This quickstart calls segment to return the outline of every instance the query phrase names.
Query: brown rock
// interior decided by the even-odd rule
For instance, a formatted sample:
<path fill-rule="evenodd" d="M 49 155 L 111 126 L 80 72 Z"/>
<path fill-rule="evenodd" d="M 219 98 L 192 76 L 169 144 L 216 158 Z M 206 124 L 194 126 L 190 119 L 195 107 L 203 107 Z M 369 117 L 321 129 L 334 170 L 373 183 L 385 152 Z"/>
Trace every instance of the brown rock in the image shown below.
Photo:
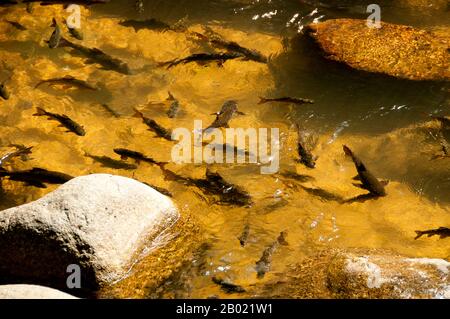
<path fill-rule="evenodd" d="M 381 28 L 369 28 L 366 24 L 366 20 L 346 19 L 335 19 L 316 24 L 309 25 L 307 29 L 309 35 L 314 38 L 324 52 L 327 58 L 344 63 L 355 69 L 378 73 L 383 73 L 395 77 L 413 80 L 427 80 L 450 81 L 450 54 L 448 50 L 450 43 L 450 32 L 440 33 L 416 29 L 406 26 L 387 23 L 381 23 Z"/>

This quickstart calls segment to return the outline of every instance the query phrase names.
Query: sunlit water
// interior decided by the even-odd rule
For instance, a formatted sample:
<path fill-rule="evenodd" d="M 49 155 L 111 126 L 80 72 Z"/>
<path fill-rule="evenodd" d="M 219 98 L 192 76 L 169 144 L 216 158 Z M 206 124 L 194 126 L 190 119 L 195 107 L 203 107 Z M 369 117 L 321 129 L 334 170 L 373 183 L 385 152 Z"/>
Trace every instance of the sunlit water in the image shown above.
<path fill-rule="evenodd" d="M 98 172 L 112 173 L 135 178 L 170 190 L 177 205 L 195 216 L 201 224 L 209 244 L 200 271 L 190 274 L 190 289 L 177 282 L 167 289 L 180 290 L 174 295 L 204 298 L 213 295 L 226 296 L 210 279 L 219 273 L 244 286 L 263 283 L 285 267 L 322 248 L 331 247 L 364 247 L 389 248 L 406 255 L 446 258 L 450 255 L 449 239 L 414 240 L 414 230 L 450 226 L 450 159 L 430 161 L 431 157 L 439 148 L 432 136 L 438 124 L 428 121 L 427 114 L 449 115 L 448 84 L 432 82 L 414 82 L 361 73 L 323 59 L 318 49 L 301 35 L 302 27 L 310 22 L 340 17 L 366 18 L 365 1 L 294 1 L 206 1 L 144 1 L 144 12 L 137 13 L 133 1 L 114 1 L 106 6 L 94 6 L 82 22 L 86 45 L 98 47 L 128 63 L 133 70 L 144 70 L 128 76 L 84 64 L 82 59 L 62 49 L 49 50 L 43 41 L 49 38 L 51 14 L 38 7 L 33 15 L 17 16 L 17 12 L 5 10 L 4 14 L 11 20 L 18 19 L 32 30 L 23 33 L 10 29 L 0 38 L 1 57 L 6 62 L 1 80 L 7 78 L 10 67 L 14 74 L 10 81 L 12 99 L 0 103 L 1 147 L 6 153 L 11 142 L 34 146 L 32 159 L 26 162 L 14 161 L 12 169 L 39 167 L 65 172 L 74 176 Z M 237 100 L 241 111 L 247 114 L 231 120 L 231 127 L 279 127 L 281 132 L 281 170 L 312 176 L 315 180 L 303 183 L 276 175 L 261 175 L 258 165 L 213 165 L 227 180 L 244 188 L 251 194 L 254 204 L 248 208 L 218 205 L 198 189 L 166 180 L 158 167 L 143 163 L 135 170 L 120 170 L 107 168 L 87 157 L 85 153 L 119 159 L 111 149 L 124 147 L 140 151 L 161 161 L 168 161 L 173 143 L 155 137 L 138 118 L 133 118 L 133 108 L 137 107 L 166 127 L 192 129 L 194 119 L 202 119 L 205 126 L 214 119 L 209 114 L 216 112 L 227 98 Z M 268 65 L 253 62 L 229 61 L 222 66 L 189 64 L 167 70 L 157 67 L 157 63 L 205 51 L 183 33 L 142 30 L 138 32 L 116 25 L 123 18 L 156 18 L 171 24 L 183 19 L 190 28 L 201 31 L 200 25 L 210 25 L 226 38 L 273 56 Z M 355 167 L 342 153 L 342 144 L 350 145 L 378 177 L 390 180 L 387 197 L 361 203 L 343 204 L 326 197 L 315 196 L 303 188 L 324 190 L 345 200 L 364 192 L 351 185 Z M 449 26 L 449 12 L 445 7 L 419 8 L 386 1 L 382 4 L 382 20 L 427 28 Z M 297 163 L 295 122 L 314 134 L 318 140 L 314 153 L 318 155 L 317 167 L 311 170 Z M 1 208 L 18 205 L 40 197 L 56 187 L 40 190 L 4 180 Z M 47 87 L 32 89 L 38 80 L 70 74 L 97 84 L 101 90 L 94 92 Z M 82 138 L 58 128 L 55 122 L 32 116 L 37 105 L 53 112 L 67 114 L 83 124 L 88 133 Z M 256 279 L 255 264 L 264 250 L 286 229 L 289 246 L 281 246 L 275 251 L 270 272 L 262 279 Z M 313 99 L 315 104 L 298 106 L 277 103 L 258 105 L 259 96 L 292 96 Z M 203 177 L 206 165 L 169 165 L 170 169 L 186 176 Z M 181 111 L 176 119 L 166 117 L 168 90 L 180 101 Z M 248 223 L 250 229 L 246 246 L 241 247 L 238 239 Z M 122 116 L 115 118 L 101 106 L 104 102 Z"/>

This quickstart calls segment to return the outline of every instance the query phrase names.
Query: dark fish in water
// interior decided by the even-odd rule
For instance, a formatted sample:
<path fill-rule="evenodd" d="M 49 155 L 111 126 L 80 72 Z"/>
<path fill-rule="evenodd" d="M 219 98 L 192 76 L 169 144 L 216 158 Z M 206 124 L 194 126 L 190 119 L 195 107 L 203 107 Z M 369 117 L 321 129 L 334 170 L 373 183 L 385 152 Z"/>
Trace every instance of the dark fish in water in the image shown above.
<path fill-rule="evenodd" d="M 9 91 L 4 83 L 1 83 L 0 86 L 0 97 L 1 97 L 6 100 L 8 100 L 10 96 L 10 95 Z"/>
<path fill-rule="evenodd" d="M 1 157 L 0 160 L 0 166 L 1 166 L 8 161 L 15 157 L 19 157 L 19 155 L 22 159 L 27 157 L 25 156 L 32 153 L 31 149 L 34 147 L 30 147 L 16 146 L 17 150 L 6 154 Z"/>
<path fill-rule="evenodd" d="M 43 6 L 47 5 L 62 4 L 67 5 L 74 4 L 88 6 L 96 4 L 104 4 L 110 2 L 110 0 L 24 0 L 21 2 L 26 3 L 39 2 Z"/>
<path fill-rule="evenodd" d="M 83 127 L 71 119 L 66 115 L 62 115 L 45 111 L 45 110 L 39 107 L 37 107 L 37 113 L 33 114 L 35 116 L 46 116 L 50 119 L 58 121 L 61 125 L 69 130 L 79 136 L 84 136 L 86 133 Z"/>
<path fill-rule="evenodd" d="M 250 194 L 238 186 L 227 182 L 223 178 L 218 172 L 211 172 L 207 167 L 205 179 L 195 179 L 179 175 L 165 168 L 163 163 L 160 167 L 166 179 L 179 182 L 189 186 L 194 186 L 200 188 L 204 193 L 219 196 L 220 200 L 217 202 L 220 204 L 242 206 L 249 206 L 253 204 Z"/>
<path fill-rule="evenodd" d="M 302 104 L 313 104 L 314 102 L 313 100 L 301 98 L 284 97 L 276 98 L 269 98 L 259 97 L 260 100 L 258 104 L 264 104 L 270 102 L 276 102 L 289 103 L 301 105 Z"/>
<path fill-rule="evenodd" d="M 142 29 L 146 29 L 160 31 L 166 31 L 171 29 L 170 25 L 167 24 L 163 22 L 153 18 L 145 20 L 126 20 L 119 22 L 119 26 L 120 25 L 127 27 L 132 27 L 135 31 L 136 32 Z"/>
<path fill-rule="evenodd" d="M 95 87 L 83 80 L 78 79 L 72 76 L 68 75 L 60 78 L 55 78 L 43 80 L 36 84 L 34 88 L 37 88 L 43 84 L 48 84 L 52 85 L 57 84 L 67 85 L 83 89 L 93 90 L 94 91 L 99 89 Z"/>
<path fill-rule="evenodd" d="M 161 126 L 152 119 L 150 119 L 144 116 L 142 112 L 141 112 L 136 109 L 134 109 L 135 111 L 135 115 L 133 116 L 141 118 L 143 121 L 149 128 L 152 131 L 159 137 L 163 138 L 167 140 L 172 141 L 172 132 L 168 130 Z"/>
<path fill-rule="evenodd" d="M 417 236 L 416 235 L 415 240 L 425 235 L 427 235 L 428 236 L 426 237 L 439 236 L 440 239 L 444 239 L 445 238 L 450 237 L 450 228 L 444 227 L 440 227 L 436 229 L 427 230 L 423 231 L 415 231 Z"/>
<path fill-rule="evenodd" d="M 241 234 L 238 238 L 239 241 L 241 246 L 244 247 L 246 244 L 247 243 L 250 232 L 250 224 L 247 222 L 245 225 L 243 230 Z"/>
<path fill-rule="evenodd" d="M 30 2 L 31 3 L 27 3 L 26 5 L 26 9 L 27 13 L 32 14 L 34 10 L 34 4 Z"/>
<path fill-rule="evenodd" d="M 49 171 L 44 169 L 38 168 L 34 168 L 30 170 L 16 171 L 8 171 L 0 167 L 0 177 L 8 177 L 9 180 L 23 182 L 27 185 L 42 188 L 48 187 L 44 184 L 62 184 L 72 179 L 73 177 L 69 175 L 62 173 L 53 171 Z"/>
<path fill-rule="evenodd" d="M 445 139 L 442 133 L 439 140 L 439 141 L 441 149 L 441 153 L 440 154 L 436 154 L 431 157 L 431 161 L 432 160 L 443 158 L 450 158 L 450 145 Z"/>
<path fill-rule="evenodd" d="M 124 62 L 105 53 L 97 48 L 89 48 L 79 44 L 74 43 L 68 40 L 61 36 L 59 27 L 58 26 L 59 36 L 55 26 L 55 30 L 48 42 L 50 48 L 63 47 L 67 47 L 72 49 L 87 57 L 86 63 L 96 63 L 102 66 L 102 68 L 112 70 L 126 75 L 130 75 L 130 70 L 127 64 Z"/>
<path fill-rule="evenodd" d="M 168 92 L 169 96 L 168 101 L 172 101 L 171 102 L 168 112 L 167 110 L 167 114 L 169 118 L 173 118 L 176 117 L 180 107 L 179 102 L 170 92 Z"/>
<path fill-rule="evenodd" d="M 198 54 L 193 54 L 187 57 L 170 61 L 160 63 L 160 66 L 167 66 L 167 70 L 168 69 L 180 64 L 185 64 L 193 62 L 212 62 L 217 61 L 221 66 L 225 61 L 244 57 L 243 55 L 236 53 L 196 53 Z"/>
<path fill-rule="evenodd" d="M 305 139 L 304 133 L 302 131 L 299 125 L 297 124 L 298 139 L 297 144 L 297 150 L 299 157 L 300 157 L 299 162 L 309 168 L 315 168 L 316 161 L 318 157 L 313 155 L 306 145 L 307 143 Z"/>
<path fill-rule="evenodd" d="M 351 157 L 357 170 L 358 176 L 353 179 L 361 180 L 361 184 L 352 183 L 355 186 L 364 189 L 368 190 L 372 195 L 377 196 L 386 196 L 386 192 L 384 186 L 388 184 L 388 181 L 380 181 L 371 173 L 367 169 L 360 159 L 354 155 L 352 151 L 347 146 L 343 145 L 343 149 L 346 155 Z"/>
<path fill-rule="evenodd" d="M 222 106 L 220 111 L 213 114 L 217 116 L 213 123 L 203 130 L 205 131 L 212 128 L 228 128 L 229 126 L 229 122 L 235 113 L 238 114 L 242 114 L 244 113 L 238 111 L 238 109 L 237 102 L 233 100 L 227 100 Z"/>
<path fill-rule="evenodd" d="M 268 247 L 264 250 L 262 256 L 256 263 L 257 278 L 262 279 L 266 273 L 270 270 L 271 265 L 272 257 L 273 254 L 280 245 L 288 245 L 286 238 L 287 233 L 286 231 L 282 231 L 275 242 L 274 242 Z"/>
<path fill-rule="evenodd" d="M 216 276 L 213 276 L 212 279 L 213 282 L 221 287 L 221 289 L 227 293 L 244 293 L 246 290 L 242 287 L 233 283 L 228 280 L 220 278 Z"/>
<path fill-rule="evenodd" d="M 122 160 L 126 160 L 126 159 L 130 158 L 134 159 L 137 163 L 141 162 L 146 162 L 152 164 L 160 165 L 163 164 L 167 164 L 167 162 L 160 162 L 153 159 L 149 157 L 144 155 L 143 153 L 123 148 L 115 148 L 114 151 L 116 154 L 120 155 Z"/>
<path fill-rule="evenodd" d="M 4 20 L 8 23 L 14 27 L 18 30 L 23 31 L 27 30 L 27 28 L 18 22 L 9 20 Z"/>
<path fill-rule="evenodd" d="M 72 28 L 68 27 L 69 33 L 72 34 L 70 35 L 76 39 L 81 40 L 85 39 L 84 38 L 84 37 L 80 29 L 74 28 Z"/>
<path fill-rule="evenodd" d="M 107 104 L 101 104 L 102 107 L 109 113 L 115 117 L 118 118 L 120 117 L 120 114 L 113 109 Z"/>
<path fill-rule="evenodd" d="M 445 117 L 441 116 L 433 116 L 432 118 L 440 122 L 441 124 L 441 129 L 444 130 L 450 130 L 450 118 Z"/>
<path fill-rule="evenodd" d="M 95 161 L 103 165 L 101 166 L 117 169 L 123 169 L 130 170 L 137 169 L 137 165 L 131 164 L 105 156 L 98 156 L 89 154 L 85 152 L 85 156 L 89 157 Z"/>
<path fill-rule="evenodd" d="M 138 13 L 143 13 L 144 11 L 144 1 L 142 0 L 136 0 L 135 4 L 135 8 Z"/>
<path fill-rule="evenodd" d="M 220 195 L 221 199 L 219 202 L 227 204 L 228 203 L 240 206 L 249 206 L 253 204 L 250 194 L 237 185 L 234 185 L 228 182 L 217 172 L 212 172 L 207 167 L 206 174 L 206 180 L 198 180 L 195 185 L 199 186 L 200 185 L 209 192 Z"/>
<path fill-rule="evenodd" d="M 247 60 L 251 60 L 257 62 L 263 63 L 267 63 L 269 59 L 262 54 L 256 50 L 254 50 L 243 47 L 237 43 L 232 41 L 228 41 L 224 39 L 217 33 L 210 28 L 204 27 L 206 31 L 207 35 L 206 36 L 202 34 L 198 33 L 193 33 L 202 40 L 206 41 L 216 48 L 223 49 L 227 50 L 229 52 L 233 52 L 241 55 Z"/>
<path fill-rule="evenodd" d="M 55 18 L 52 19 L 52 25 L 50 26 L 54 27 L 54 30 L 49 40 L 47 41 L 48 43 L 49 48 L 53 49 L 58 47 L 61 41 L 62 37 L 61 29 L 60 28 Z"/>
<path fill-rule="evenodd" d="M 83 40 L 84 38 L 82 33 L 80 29 L 72 27 L 70 27 L 66 19 L 66 26 L 69 32 L 72 37 L 79 40 Z"/>
<path fill-rule="evenodd" d="M 18 4 L 19 3 L 15 0 L 4 0 L 0 1 L 0 7 L 5 6 L 10 6 Z"/>

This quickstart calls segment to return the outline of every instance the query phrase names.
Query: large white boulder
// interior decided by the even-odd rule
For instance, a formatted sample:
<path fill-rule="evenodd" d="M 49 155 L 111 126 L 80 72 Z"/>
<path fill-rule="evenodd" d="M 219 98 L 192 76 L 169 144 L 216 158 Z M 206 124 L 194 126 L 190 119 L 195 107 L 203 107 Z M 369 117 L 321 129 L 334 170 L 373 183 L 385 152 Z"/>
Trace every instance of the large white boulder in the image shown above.
<path fill-rule="evenodd" d="M 0 285 L 0 299 L 78 299 L 71 295 L 58 290 L 46 287 L 34 285 L 18 284 L 12 285 Z"/>
<path fill-rule="evenodd" d="M 151 240 L 178 220 L 179 213 L 172 201 L 152 188 L 133 179 L 105 174 L 94 174 L 76 178 L 63 185 L 53 192 L 36 201 L 0 212 L 0 278 L 3 283 L 28 283 L 39 284 L 67 290 L 66 280 L 73 272 L 67 272 L 67 267 L 72 264 L 79 265 L 81 270 L 81 287 L 79 295 L 97 290 L 100 286 L 120 279 L 128 270 L 140 249 L 145 247 L 145 243 L 151 244 Z"/>

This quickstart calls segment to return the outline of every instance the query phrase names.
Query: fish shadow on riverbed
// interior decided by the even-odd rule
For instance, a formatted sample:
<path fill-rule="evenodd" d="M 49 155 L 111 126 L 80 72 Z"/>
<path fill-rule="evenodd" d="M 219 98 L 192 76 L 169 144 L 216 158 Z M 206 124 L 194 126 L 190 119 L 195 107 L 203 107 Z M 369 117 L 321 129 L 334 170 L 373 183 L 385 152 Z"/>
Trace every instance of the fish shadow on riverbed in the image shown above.
<path fill-rule="evenodd" d="M 320 198 L 325 201 L 335 201 L 339 203 L 343 203 L 344 201 L 343 197 L 320 188 L 311 188 L 301 185 L 300 186 L 301 188 L 309 194 Z"/>
<path fill-rule="evenodd" d="M 343 200 L 342 203 L 347 204 L 349 204 L 357 202 L 363 203 L 366 201 L 370 200 L 377 199 L 382 196 L 369 193 L 367 194 L 363 194 L 353 197 L 349 199 Z"/>

